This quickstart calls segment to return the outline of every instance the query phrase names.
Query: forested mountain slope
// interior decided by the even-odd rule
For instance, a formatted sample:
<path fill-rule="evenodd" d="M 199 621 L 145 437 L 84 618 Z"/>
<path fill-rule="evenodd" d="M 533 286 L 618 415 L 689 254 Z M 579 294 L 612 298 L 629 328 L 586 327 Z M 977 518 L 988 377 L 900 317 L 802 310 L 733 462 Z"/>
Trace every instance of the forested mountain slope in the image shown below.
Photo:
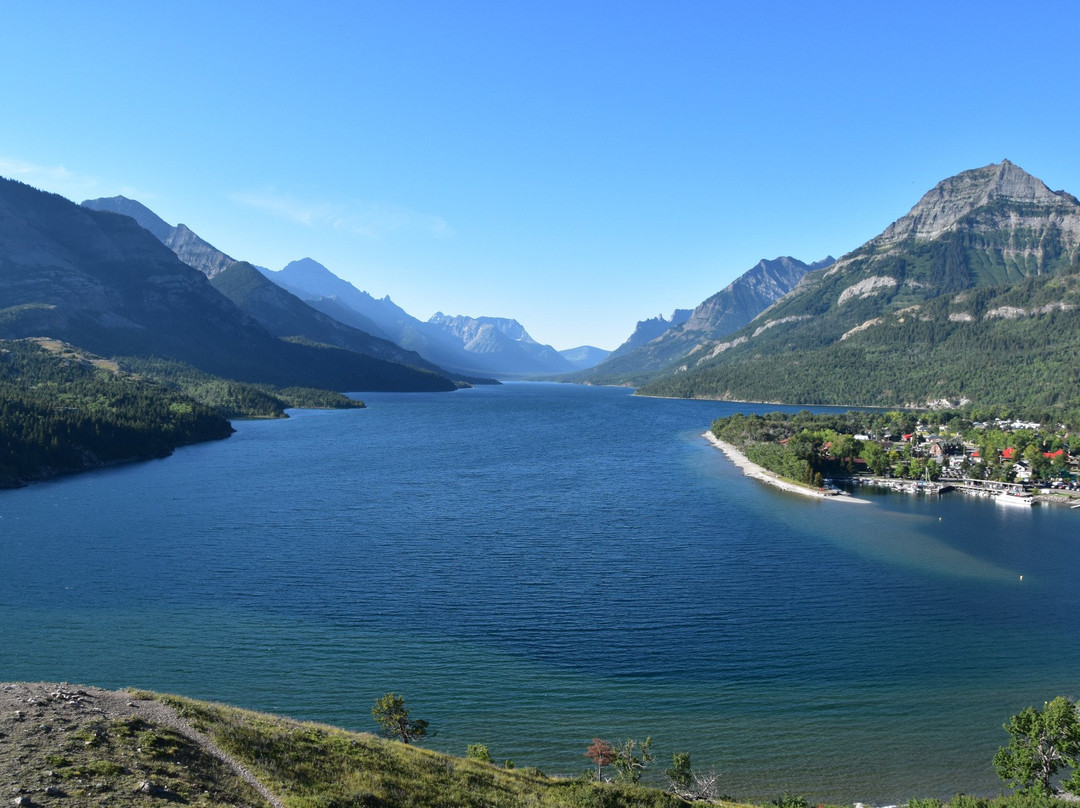
<path fill-rule="evenodd" d="M 1077 402 L 1080 284 L 1080 203 L 1068 193 L 1051 191 L 1041 182 L 1007 161 L 960 174 L 938 184 L 907 214 L 877 236 L 830 267 L 808 274 L 797 288 L 746 326 L 723 340 L 703 344 L 675 371 L 640 388 L 643 394 L 814 404 L 916 405 L 939 400 L 1060 406 Z"/>
<path fill-rule="evenodd" d="M 227 437 L 233 430 L 222 415 L 176 391 L 128 373 L 114 364 L 55 341 L 41 340 L 0 341 L 0 488 L 13 487 L 59 474 L 70 473 L 115 463 L 166 456 L 180 445 Z"/>

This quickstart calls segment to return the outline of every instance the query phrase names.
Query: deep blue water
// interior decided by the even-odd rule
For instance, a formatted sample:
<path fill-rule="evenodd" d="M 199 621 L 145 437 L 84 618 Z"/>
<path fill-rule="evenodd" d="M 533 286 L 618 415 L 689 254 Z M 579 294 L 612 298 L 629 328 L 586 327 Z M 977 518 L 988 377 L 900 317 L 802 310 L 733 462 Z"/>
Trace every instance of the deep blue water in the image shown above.
<path fill-rule="evenodd" d="M 990 762 L 1009 714 L 1057 695 L 1078 696 L 1080 511 L 1042 506 L 1026 511 L 951 494 L 933 501 L 889 493 L 864 506 L 814 501 L 776 491 L 746 478 L 700 437 L 712 419 L 749 405 L 643 399 L 620 389 L 510 383 L 448 394 L 366 395 L 366 411 L 296 411 L 288 421 L 242 423 L 228 441 L 186 448 L 165 460 L 112 469 L 0 494 L 0 678 L 146 687 L 370 730 L 373 700 L 393 689 L 439 733 L 426 745 L 461 755 L 468 743 L 486 743 L 496 758 L 570 775 L 584 770 L 590 739 L 653 736 L 660 771 L 675 751 L 690 751 L 695 768 L 718 768 L 727 794 L 768 799 L 790 790 L 814 800 L 897 802 L 913 797 L 999 791 Z"/>

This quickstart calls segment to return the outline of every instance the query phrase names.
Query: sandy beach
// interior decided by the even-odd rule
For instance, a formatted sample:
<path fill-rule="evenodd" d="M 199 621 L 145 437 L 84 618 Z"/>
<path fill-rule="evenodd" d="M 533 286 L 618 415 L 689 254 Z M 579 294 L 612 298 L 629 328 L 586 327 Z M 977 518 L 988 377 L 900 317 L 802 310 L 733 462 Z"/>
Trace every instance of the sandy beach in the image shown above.
<path fill-rule="evenodd" d="M 728 458 L 748 476 L 783 490 L 801 495 L 826 501 L 871 504 L 868 500 L 857 498 L 846 493 L 834 494 L 828 494 L 818 489 L 806 487 L 784 479 L 749 460 L 744 454 L 735 447 L 718 439 L 711 431 L 707 431 L 702 435 L 717 448 L 723 451 Z"/>

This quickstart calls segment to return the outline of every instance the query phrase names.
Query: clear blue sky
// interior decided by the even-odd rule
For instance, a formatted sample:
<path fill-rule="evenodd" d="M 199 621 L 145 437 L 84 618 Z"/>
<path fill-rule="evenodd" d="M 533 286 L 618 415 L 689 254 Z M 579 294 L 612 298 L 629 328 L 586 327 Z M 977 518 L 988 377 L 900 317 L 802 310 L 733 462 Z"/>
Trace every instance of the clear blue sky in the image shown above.
<path fill-rule="evenodd" d="M 515 317 L 539 340 L 561 349 L 585 344 L 614 349 L 646 317 L 695 306 L 763 258 L 790 255 L 808 261 L 854 249 L 903 214 L 936 182 L 960 171 L 1008 158 L 1050 185 L 1080 195 L 1080 2 L 646 2 L 391 0 L 383 2 L 48 2 L 6 4 L 0 66 L 0 173 L 75 200 L 120 194 L 138 199 L 172 224 L 182 222 L 231 256 L 275 269 L 308 255 L 376 297 L 386 295 L 422 320 L 436 312 Z"/>

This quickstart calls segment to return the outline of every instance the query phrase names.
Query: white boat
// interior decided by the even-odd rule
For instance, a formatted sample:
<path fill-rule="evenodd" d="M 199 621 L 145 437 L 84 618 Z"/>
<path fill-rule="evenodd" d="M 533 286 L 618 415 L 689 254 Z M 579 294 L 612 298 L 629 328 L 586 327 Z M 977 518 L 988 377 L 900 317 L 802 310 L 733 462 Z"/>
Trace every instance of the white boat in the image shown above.
<path fill-rule="evenodd" d="M 994 500 L 998 503 L 1008 505 L 1031 506 L 1035 503 L 1031 494 L 1006 492 L 1003 492 L 995 496 Z"/>

